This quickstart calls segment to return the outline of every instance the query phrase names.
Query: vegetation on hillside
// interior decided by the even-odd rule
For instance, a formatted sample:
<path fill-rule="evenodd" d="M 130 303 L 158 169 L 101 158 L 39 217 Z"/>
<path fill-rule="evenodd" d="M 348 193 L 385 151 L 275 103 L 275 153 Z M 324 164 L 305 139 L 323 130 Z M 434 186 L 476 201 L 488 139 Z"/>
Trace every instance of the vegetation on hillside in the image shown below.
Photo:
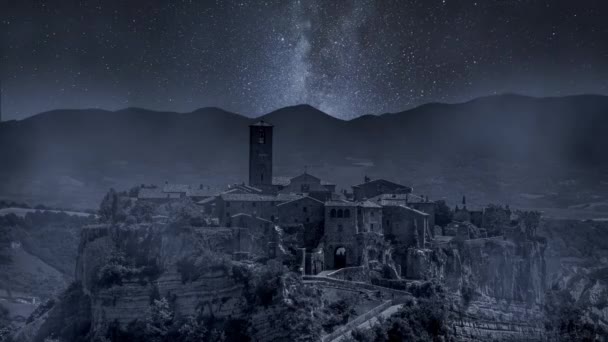
<path fill-rule="evenodd" d="M 453 341 L 448 324 L 448 302 L 444 288 L 438 284 L 430 283 L 425 283 L 419 289 L 418 297 L 407 301 L 401 309 L 387 319 L 382 321 L 374 326 L 369 330 L 363 330 L 355 329 L 349 339 L 351 341 L 363 342 L 406 341 L 422 342 L 433 341 Z"/>

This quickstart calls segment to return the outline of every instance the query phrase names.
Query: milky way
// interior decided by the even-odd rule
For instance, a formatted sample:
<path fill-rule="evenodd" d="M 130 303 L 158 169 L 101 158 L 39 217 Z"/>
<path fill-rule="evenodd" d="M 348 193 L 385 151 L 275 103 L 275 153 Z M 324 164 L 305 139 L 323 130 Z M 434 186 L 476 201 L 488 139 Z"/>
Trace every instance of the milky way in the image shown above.
<path fill-rule="evenodd" d="M 608 7 L 607 1 L 534 0 L 454 0 L 250 1 L 106 1 L 98 1 L 4 1 L 0 6 L 2 59 L 3 117 L 20 118 L 56 108 L 101 108 L 114 110 L 126 107 L 138 107 L 185 112 L 212 105 L 253 117 L 284 106 L 307 103 L 340 118 L 351 118 L 363 114 L 399 111 L 428 102 L 458 102 L 485 95 L 512 92 L 536 96 L 555 96 L 584 93 L 608 94 Z"/>

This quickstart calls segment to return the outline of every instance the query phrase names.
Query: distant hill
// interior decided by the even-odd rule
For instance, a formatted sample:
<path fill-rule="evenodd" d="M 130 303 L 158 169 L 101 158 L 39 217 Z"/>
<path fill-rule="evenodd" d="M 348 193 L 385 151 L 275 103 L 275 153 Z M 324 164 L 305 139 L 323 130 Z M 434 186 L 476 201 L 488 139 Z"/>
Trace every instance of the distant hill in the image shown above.
<path fill-rule="evenodd" d="M 595 200 L 603 200 L 601 184 L 608 181 L 608 175 L 603 171 L 608 163 L 608 97 L 588 95 L 553 98 L 536 98 L 514 95 L 502 95 L 481 98 L 461 104 L 428 104 L 403 112 L 375 116 L 367 115 L 348 121 L 338 120 L 308 105 L 283 108 L 260 117 L 275 125 L 275 175 L 291 175 L 301 172 L 306 165 L 310 171 L 345 187 L 361 181 L 364 175 L 382 176 L 408 184 L 433 196 L 459 196 L 464 193 L 481 201 L 512 197 L 522 192 L 531 193 L 530 198 L 554 196 L 556 191 L 564 191 L 562 182 L 574 182 L 577 191 L 595 190 Z M 206 108 L 184 114 L 130 108 L 114 112 L 99 110 L 58 110 L 44 113 L 19 121 L 0 123 L 0 197 L 42 199 L 76 208 L 94 206 L 108 187 L 128 187 L 135 184 L 166 181 L 188 183 L 224 184 L 246 180 L 247 164 L 248 124 L 256 120 L 214 108 Z"/>

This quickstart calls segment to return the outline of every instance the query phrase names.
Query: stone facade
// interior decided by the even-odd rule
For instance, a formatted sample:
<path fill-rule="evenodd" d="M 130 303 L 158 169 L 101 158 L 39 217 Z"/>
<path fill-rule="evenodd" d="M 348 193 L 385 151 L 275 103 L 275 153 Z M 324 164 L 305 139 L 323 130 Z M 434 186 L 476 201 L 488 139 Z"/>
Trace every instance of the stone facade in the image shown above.
<path fill-rule="evenodd" d="M 263 120 L 250 126 L 249 162 L 249 185 L 261 188 L 272 188 L 273 170 L 273 126 Z"/>
<path fill-rule="evenodd" d="M 306 196 L 301 198 L 286 202 L 277 205 L 278 215 L 278 221 L 279 225 L 301 224 L 322 224 L 325 217 L 324 203 L 314 198 Z"/>
<path fill-rule="evenodd" d="M 379 234 L 383 234 L 382 223 L 382 207 L 369 201 L 364 201 L 357 204 L 357 233 L 368 232 L 374 232 Z"/>
<path fill-rule="evenodd" d="M 357 208 L 354 202 L 325 202 L 325 222 L 324 245 L 325 267 L 328 269 L 332 269 L 358 265 L 356 237 L 357 231 L 357 217 L 356 212 Z"/>
<path fill-rule="evenodd" d="M 278 199 L 274 196 L 270 195 L 248 194 L 224 194 L 219 196 L 216 203 L 219 221 L 221 226 L 226 226 L 230 225 L 232 216 L 241 213 L 262 218 L 266 220 L 273 221 L 278 217 L 278 211 L 276 205 L 278 203 Z"/>
<path fill-rule="evenodd" d="M 430 238 L 429 233 L 428 214 L 422 212 L 405 206 L 397 205 L 388 205 L 382 207 L 383 228 L 384 235 L 395 244 L 403 245 L 407 247 L 415 247 L 422 248 Z"/>

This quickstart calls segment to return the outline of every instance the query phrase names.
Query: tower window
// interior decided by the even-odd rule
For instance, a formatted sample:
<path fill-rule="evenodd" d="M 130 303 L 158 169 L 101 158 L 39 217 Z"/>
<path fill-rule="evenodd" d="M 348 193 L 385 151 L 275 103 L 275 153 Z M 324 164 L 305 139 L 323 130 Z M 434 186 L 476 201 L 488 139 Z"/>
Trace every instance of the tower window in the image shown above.
<path fill-rule="evenodd" d="M 259 134 L 259 141 L 258 139 L 259 144 L 265 144 L 265 134 L 264 130 L 260 129 Z"/>
<path fill-rule="evenodd" d="M 336 216 L 336 211 L 335 209 L 331 209 L 330 213 L 330 217 L 335 218 Z"/>

